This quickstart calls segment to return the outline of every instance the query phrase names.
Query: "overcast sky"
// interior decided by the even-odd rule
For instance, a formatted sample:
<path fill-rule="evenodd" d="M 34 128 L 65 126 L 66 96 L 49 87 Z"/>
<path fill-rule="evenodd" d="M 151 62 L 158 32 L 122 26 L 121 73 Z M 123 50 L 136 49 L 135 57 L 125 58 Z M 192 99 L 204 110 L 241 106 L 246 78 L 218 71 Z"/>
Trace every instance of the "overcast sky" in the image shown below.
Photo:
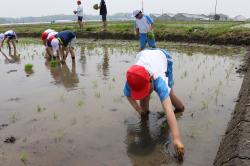
<path fill-rule="evenodd" d="M 72 12 L 76 7 L 76 0 L 0 0 L 0 4 L 1 8 L 0 13 L 0 17 L 12 17 L 35 16 L 41 16 L 57 14 L 72 14 Z M 215 0 L 144 0 L 144 9 L 145 13 L 182 13 L 203 14 L 207 14 L 214 13 Z M 218 0 L 217 13 L 223 13 L 233 17 L 240 14 L 250 18 L 250 0 Z M 141 4 L 142 0 L 105 0 L 108 8 L 108 14 L 113 14 L 119 12 L 132 12 L 134 9 L 141 8 Z M 100 0 L 82 0 L 83 5 L 85 14 L 98 14 L 98 12 L 93 9 L 93 5 L 100 2 Z"/>

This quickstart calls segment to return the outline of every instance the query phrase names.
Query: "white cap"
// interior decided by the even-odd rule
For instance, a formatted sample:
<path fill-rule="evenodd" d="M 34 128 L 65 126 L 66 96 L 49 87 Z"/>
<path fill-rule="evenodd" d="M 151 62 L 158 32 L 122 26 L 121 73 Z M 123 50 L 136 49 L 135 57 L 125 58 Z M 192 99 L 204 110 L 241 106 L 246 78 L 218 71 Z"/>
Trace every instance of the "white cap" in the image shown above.
<path fill-rule="evenodd" d="M 140 13 L 142 11 L 140 10 L 134 10 L 132 16 L 133 17 L 134 17 Z"/>
<path fill-rule="evenodd" d="M 2 32 L 0 35 L 0 41 L 3 41 L 4 40 L 4 36 L 5 36 Z"/>
<path fill-rule="evenodd" d="M 55 39 L 52 40 L 51 43 L 53 50 L 58 50 L 59 48 L 59 40 L 55 38 Z"/>
<path fill-rule="evenodd" d="M 43 32 L 50 33 L 55 31 L 52 29 L 48 29 Z"/>

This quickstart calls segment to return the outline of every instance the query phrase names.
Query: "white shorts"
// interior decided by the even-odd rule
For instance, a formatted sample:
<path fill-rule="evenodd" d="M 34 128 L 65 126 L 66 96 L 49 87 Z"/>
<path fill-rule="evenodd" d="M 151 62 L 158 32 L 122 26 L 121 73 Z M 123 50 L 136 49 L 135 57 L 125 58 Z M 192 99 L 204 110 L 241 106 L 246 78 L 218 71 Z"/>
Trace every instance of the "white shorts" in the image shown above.
<path fill-rule="evenodd" d="M 76 37 L 74 38 L 68 43 L 68 47 L 70 48 L 74 48 L 76 45 Z"/>

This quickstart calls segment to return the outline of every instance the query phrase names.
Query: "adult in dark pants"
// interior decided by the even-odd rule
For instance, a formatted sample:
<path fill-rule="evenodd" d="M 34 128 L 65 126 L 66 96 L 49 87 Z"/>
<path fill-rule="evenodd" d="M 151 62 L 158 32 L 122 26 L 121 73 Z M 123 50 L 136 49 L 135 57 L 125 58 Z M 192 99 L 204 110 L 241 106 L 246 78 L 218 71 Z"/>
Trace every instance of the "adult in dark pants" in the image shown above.
<path fill-rule="evenodd" d="M 103 27 L 103 31 L 106 31 L 107 29 L 107 18 L 106 20 L 107 14 L 107 9 L 106 5 L 105 0 L 101 0 L 99 8 L 100 10 L 100 14 L 102 17 Z"/>

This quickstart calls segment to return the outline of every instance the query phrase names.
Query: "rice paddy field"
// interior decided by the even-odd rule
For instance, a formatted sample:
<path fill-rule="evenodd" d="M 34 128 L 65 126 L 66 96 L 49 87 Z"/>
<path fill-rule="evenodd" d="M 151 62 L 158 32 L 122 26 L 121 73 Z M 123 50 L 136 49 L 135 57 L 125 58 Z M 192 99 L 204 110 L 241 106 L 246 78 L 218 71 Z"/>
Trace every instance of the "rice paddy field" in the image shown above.
<path fill-rule="evenodd" d="M 132 64 L 138 51 L 138 43 L 133 41 L 79 39 L 76 49 L 76 59 L 74 63 L 69 56 L 65 64 L 47 61 L 44 57 L 45 53 L 44 48 L 38 39 L 22 38 L 18 44 L 18 56 L 8 56 L 9 60 L 0 55 L 0 92 L 0 165 L 7 166 L 19 165 L 74 166 L 90 165 L 95 166 L 118 166 L 146 166 L 165 165 L 172 166 L 181 165 L 188 166 L 201 165 L 208 166 L 212 165 L 214 159 L 227 124 L 230 119 L 242 82 L 242 75 L 236 73 L 236 69 L 242 64 L 245 48 L 241 47 L 212 46 L 192 44 L 159 42 L 158 46 L 169 50 L 174 60 L 174 75 L 175 83 L 174 88 L 176 95 L 182 99 L 186 108 L 185 112 L 176 115 L 185 149 L 185 157 L 182 163 L 177 162 L 171 154 L 171 135 L 157 95 L 153 93 L 150 103 L 150 113 L 148 117 L 142 119 L 132 108 L 123 95 L 123 89 L 126 69 Z M 7 52 L 6 46 L 2 51 Z"/>

